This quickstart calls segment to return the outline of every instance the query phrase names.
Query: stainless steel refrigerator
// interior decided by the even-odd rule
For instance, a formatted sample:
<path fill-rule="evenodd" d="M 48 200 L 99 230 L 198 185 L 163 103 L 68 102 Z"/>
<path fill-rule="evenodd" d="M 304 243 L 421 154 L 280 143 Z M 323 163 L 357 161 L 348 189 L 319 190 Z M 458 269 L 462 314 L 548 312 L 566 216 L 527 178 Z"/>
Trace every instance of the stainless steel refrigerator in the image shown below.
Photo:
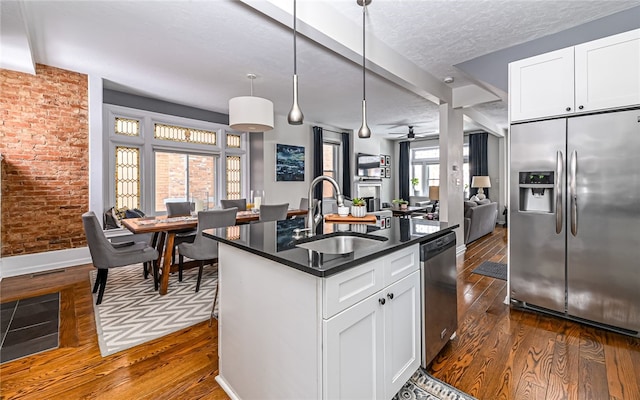
<path fill-rule="evenodd" d="M 628 110 L 511 125 L 511 153 L 509 226 L 510 232 L 510 298 L 525 306 L 596 324 L 634 336 L 639 336 L 640 328 L 640 109 Z"/>

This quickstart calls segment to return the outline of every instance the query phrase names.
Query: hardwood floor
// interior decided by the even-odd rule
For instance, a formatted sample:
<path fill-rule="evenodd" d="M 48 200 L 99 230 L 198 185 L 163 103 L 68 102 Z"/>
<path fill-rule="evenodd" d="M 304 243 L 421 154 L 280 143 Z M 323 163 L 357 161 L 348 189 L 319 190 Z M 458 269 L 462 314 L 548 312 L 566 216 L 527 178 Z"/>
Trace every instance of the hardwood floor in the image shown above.
<path fill-rule="evenodd" d="M 450 342 L 432 364 L 430 371 L 433 375 L 482 400 L 487 399 L 640 399 L 640 340 L 552 317 L 513 309 L 504 304 L 507 282 L 470 273 L 483 260 L 506 262 L 506 230 L 498 227 L 495 232 L 471 244 L 458 264 L 458 300 L 459 326 L 457 338 Z M 205 322 L 129 350 L 102 358 L 98 346 L 88 274 L 92 266 L 82 266 L 55 273 L 32 277 L 24 276 L 3 279 L 0 283 L 0 302 L 61 291 L 61 339 L 60 348 L 0 365 L 0 399 L 179 399 L 228 399 L 214 379 L 218 371 L 217 323 L 211 327 Z"/>
<path fill-rule="evenodd" d="M 506 228 L 497 228 L 493 233 L 469 245 L 462 260 L 458 261 L 458 337 L 448 344 L 430 366 L 430 372 L 436 377 L 481 400 L 508 399 L 618 399 L 633 400 L 640 399 L 640 339 L 630 337 L 547 315 L 514 309 L 505 304 L 506 281 L 470 273 L 482 261 L 506 262 Z"/>

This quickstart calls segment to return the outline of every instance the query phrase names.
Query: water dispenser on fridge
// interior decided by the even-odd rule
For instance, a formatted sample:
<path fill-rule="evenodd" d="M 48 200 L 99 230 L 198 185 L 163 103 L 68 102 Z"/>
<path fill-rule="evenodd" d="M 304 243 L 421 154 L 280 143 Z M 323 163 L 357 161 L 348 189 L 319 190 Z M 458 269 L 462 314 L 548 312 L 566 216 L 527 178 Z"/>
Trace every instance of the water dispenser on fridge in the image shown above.
<path fill-rule="evenodd" d="M 554 212 L 553 206 L 554 192 L 554 171 L 528 171 L 526 172 L 519 172 L 519 211 L 530 211 L 552 213 Z"/>

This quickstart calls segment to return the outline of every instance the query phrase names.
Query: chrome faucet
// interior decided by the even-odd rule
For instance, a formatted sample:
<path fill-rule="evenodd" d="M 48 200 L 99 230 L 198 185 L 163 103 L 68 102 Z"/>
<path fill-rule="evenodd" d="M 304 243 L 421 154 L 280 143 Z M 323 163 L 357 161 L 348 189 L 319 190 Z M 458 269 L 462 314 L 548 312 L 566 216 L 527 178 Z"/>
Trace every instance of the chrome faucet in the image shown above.
<path fill-rule="evenodd" d="M 314 207 L 313 200 L 313 192 L 316 185 L 325 180 L 329 182 L 333 185 L 336 198 L 339 207 L 344 206 L 344 198 L 340 191 L 338 184 L 332 177 L 322 175 L 315 178 L 310 184 L 308 194 L 309 204 L 305 230 L 303 231 L 308 231 L 308 236 L 314 236 L 317 225 L 322 219 L 322 205 L 320 200 Z M 316 207 L 318 207 L 319 211 L 316 216 Z"/>

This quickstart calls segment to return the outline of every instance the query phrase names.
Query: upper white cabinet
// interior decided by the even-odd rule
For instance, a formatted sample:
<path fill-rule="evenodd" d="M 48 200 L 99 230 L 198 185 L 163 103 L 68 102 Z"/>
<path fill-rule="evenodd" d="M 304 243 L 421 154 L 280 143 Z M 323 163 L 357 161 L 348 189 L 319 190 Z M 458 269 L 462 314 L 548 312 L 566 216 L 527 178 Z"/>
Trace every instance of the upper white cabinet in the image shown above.
<path fill-rule="evenodd" d="M 509 82 L 510 118 L 512 122 L 592 111 L 630 106 L 640 104 L 640 29 L 589 42 L 576 46 L 509 63 Z"/>
<path fill-rule="evenodd" d="M 575 47 L 575 75 L 576 83 L 575 92 L 576 104 L 578 111 L 582 110 L 587 111 L 622 107 L 640 104 L 640 29 L 624 33 L 579 45 Z"/>

